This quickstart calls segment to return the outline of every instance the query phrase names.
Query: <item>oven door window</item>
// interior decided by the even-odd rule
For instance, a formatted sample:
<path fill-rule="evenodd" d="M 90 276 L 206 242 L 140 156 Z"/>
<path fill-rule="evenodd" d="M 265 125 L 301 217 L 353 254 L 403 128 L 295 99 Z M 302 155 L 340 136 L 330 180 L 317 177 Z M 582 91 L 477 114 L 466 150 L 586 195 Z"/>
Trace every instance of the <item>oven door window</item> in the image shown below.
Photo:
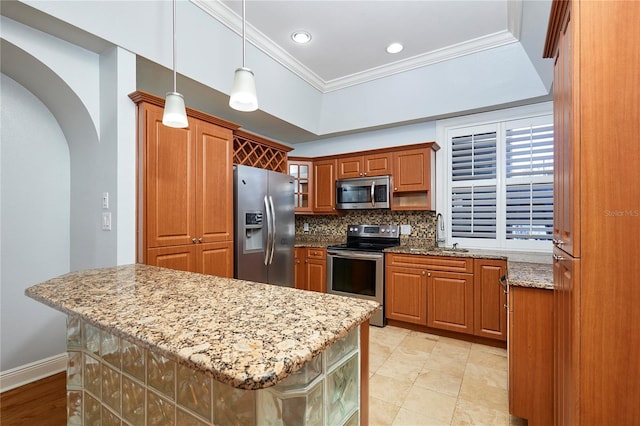
<path fill-rule="evenodd" d="M 332 290 L 340 292 L 372 297 L 376 297 L 376 261 L 370 260 L 335 257 L 333 259 L 332 282 Z"/>

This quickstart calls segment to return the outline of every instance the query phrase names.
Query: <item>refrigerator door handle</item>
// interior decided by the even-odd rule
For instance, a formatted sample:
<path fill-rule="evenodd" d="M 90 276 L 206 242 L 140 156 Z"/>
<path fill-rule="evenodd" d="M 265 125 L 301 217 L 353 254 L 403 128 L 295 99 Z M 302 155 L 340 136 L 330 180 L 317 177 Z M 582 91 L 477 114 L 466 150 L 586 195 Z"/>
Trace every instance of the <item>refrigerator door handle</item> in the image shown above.
<path fill-rule="evenodd" d="M 276 240 L 276 218 L 274 205 L 272 196 L 268 196 L 271 212 L 272 225 L 271 232 L 271 247 L 269 260 L 269 264 L 272 264 L 275 250 Z"/>
<path fill-rule="evenodd" d="M 270 263 L 269 260 L 270 249 L 272 245 L 272 229 L 271 227 L 272 217 L 270 208 L 266 194 L 264 197 L 264 202 L 267 219 L 267 240 L 265 248 L 265 253 L 264 264 L 267 265 Z"/>

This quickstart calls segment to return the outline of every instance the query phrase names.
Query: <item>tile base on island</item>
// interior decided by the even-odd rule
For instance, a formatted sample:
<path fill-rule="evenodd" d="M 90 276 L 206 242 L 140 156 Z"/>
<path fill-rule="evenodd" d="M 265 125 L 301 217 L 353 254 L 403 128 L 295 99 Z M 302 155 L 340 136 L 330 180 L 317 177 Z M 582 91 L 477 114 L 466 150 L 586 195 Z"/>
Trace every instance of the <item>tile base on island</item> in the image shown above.
<path fill-rule="evenodd" d="M 257 390 L 238 389 L 217 381 L 203 373 L 189 368 L 95 327 L 76 316 L 67 317 L 67 349 L 68 353 L 67 386 L 67 403 L 68 425 L 187 425 L 202 426 L 225 425 L 358 425 L 360 421 L 360 326 L 354 329 L 295 373 L 273 387 Z"/>

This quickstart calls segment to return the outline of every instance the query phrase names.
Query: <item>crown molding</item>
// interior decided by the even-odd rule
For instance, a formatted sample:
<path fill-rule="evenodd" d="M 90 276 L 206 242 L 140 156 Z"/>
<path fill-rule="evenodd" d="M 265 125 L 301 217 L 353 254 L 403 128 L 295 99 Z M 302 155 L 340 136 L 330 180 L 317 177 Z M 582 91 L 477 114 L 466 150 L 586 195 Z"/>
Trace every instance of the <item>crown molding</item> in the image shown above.
<path fill-rule="evenodd" d="M 246 27 L 246 40 L 255 47 L 308 83 L 322 93 L 326 93 L 374 80 L 467 55 L 513 43 L 519 41 L 522 18 L 522 0 L 507 0 L 507 26 L 505 30 L 436 50 L 335 79 L 329 80 L 324 80 L 310 69 L 300 62 L 260 31 L 247 22 Z M 238 35 L 242 36 L 242 18 L 219 0 L 189 0 L 194 4 Z"/>

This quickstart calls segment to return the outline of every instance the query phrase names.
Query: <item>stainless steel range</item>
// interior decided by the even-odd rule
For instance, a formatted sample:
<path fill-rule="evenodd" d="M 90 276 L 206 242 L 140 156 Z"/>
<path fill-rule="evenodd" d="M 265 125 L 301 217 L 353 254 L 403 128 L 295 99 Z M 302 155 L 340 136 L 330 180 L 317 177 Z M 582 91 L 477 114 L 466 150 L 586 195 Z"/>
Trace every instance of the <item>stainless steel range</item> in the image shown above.
<path fill-rule="evenodd" d="M 373 325 L 381 327 L 385 326 L 384 305 L 384 249 L 400 245 L 399 229 L 398 225 L 348 225 L 347 230 L 347 243 L 327 247 L 327 293 L 373 300 L 382 305 L 382 309 L 374 314 L 369 322 Z"/>

